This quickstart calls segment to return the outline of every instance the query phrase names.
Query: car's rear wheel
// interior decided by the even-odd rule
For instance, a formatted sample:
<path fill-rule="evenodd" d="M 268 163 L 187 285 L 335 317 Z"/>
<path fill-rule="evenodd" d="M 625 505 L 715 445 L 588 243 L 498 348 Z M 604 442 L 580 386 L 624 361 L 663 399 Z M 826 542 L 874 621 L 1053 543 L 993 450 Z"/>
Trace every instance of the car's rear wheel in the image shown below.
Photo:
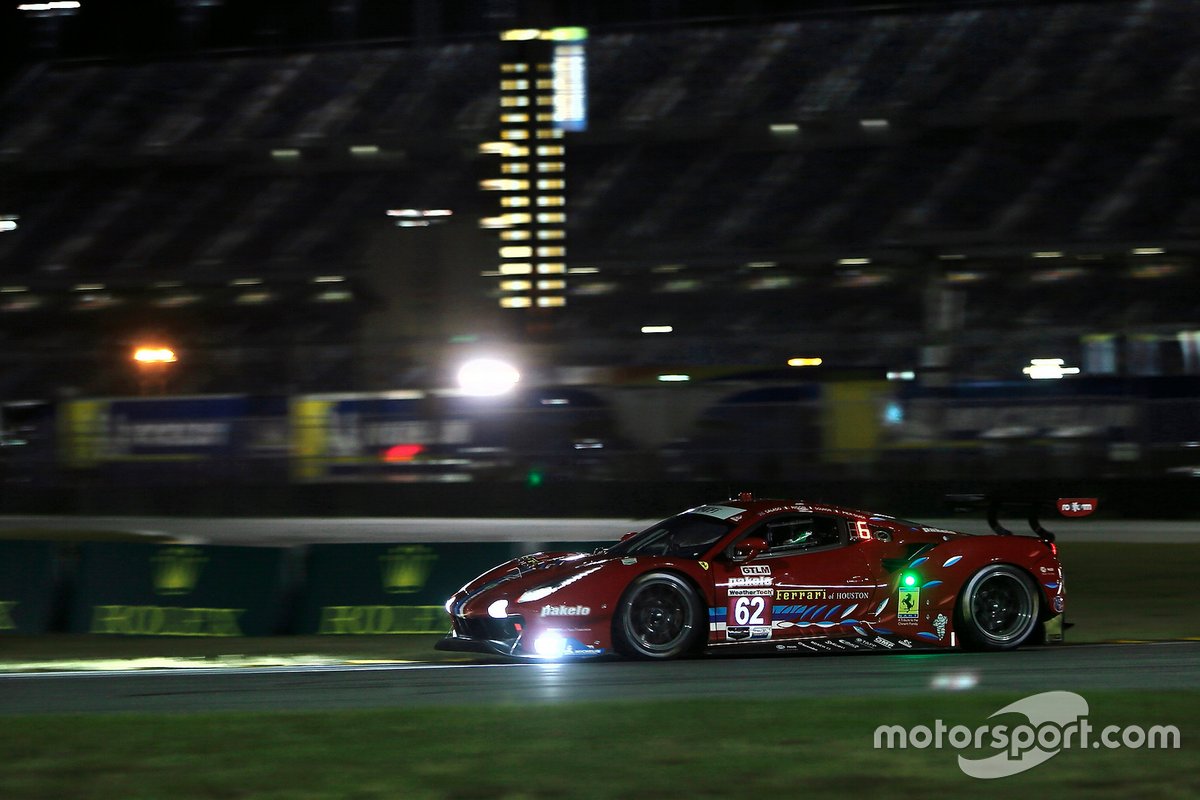
<path fill-rule="evenodd" d="M 619 652 L 630 657 L 654 659 L 676 658 L 692 652 L 700 645 L 707 630 L 704 607 L 697 593 L 687 581 L 675 574 L 664 572 L 652 572 L 641 576 L 632 582 L 619 603 L 614 619 L 614 641 Z"/>
<path fill-rule="evenodd" d="M 1028 641 L 1036 630 L 1039 620 L 1039 602 L 1036 586 L 1027 573 L 1015 566 L 1006 564 L 994 564 L 983 568 L 969 579 L 960 596 L 958 606 L 959 628 L 965 645 L 973 649 L 992 650 L 1008 650 L 1017 648 Z"/>

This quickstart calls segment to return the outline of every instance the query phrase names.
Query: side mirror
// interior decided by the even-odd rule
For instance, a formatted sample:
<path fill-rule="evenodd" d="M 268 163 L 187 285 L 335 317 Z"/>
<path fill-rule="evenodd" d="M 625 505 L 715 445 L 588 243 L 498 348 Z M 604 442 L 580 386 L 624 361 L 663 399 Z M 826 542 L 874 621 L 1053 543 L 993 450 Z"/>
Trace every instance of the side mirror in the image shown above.
<path fill-rule="evenodd" d="M 635 531 L 632 531 L 623 535 L 619 541 L 623 542 L 629 539 L 634 536 L 639 532 Z"/>
<path fill-rule="evenodd" d="M 768 549 L 767 541 L 760 537 L 748 537 L 736 544 L 733 550 L 733 559 L 740 561 L 752 561 Z"/>

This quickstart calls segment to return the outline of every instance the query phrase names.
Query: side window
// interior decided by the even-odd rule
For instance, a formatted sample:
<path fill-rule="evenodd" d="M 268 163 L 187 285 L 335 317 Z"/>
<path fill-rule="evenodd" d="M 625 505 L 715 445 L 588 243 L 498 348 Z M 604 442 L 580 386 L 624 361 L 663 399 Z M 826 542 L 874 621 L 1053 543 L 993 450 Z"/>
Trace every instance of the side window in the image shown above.
<path fill-rule="evenodd" d="M 761 530 L 770 552 L 796 552 L 837 545 L 843 543 L 841 525 L 836 517 L 814 514 L 784 516 L 768 521 Z"/>

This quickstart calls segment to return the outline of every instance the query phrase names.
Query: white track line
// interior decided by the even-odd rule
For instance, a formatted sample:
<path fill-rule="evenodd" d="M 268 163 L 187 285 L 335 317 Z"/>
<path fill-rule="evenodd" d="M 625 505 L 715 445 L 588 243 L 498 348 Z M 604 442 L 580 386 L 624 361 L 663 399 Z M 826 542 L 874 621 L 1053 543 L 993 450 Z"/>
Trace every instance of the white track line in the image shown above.
<path fill-rule="evenodd" d="M 524 667 L 536 662 L 515 662 L 510 663 L 468 664 L 404 663 L 360 665 L 353 664 L 297 665 L 266 667 L 189 667 L 122 670 L 74 670 L 50 671 L 0 672 L 0 680 L 75 677 L 87 678 L 98 677 L 117 677 L 175 675 L 195 676 L 199 675 L 292 674 L 305 674 L 325 672 L 391 672 L 454 669 L 475 669 L 505 667 Z"/>

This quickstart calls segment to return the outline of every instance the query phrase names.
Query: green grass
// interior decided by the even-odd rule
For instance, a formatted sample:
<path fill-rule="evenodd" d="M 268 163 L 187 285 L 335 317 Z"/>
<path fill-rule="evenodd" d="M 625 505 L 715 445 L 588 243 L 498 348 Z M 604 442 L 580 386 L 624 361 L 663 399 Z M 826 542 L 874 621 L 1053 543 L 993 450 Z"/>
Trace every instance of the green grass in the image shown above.
<path fill-rule="evenodd" d="M 1087 543 L 1060 545 L 1059 555 L 1064 567 L 1068 602 L 1067 620 L 1076 624 L 1066 635 L 1069 642 L 1104 641 L 1127 639 L 1158 639 L 1200 637 L 1200 622 L 1195 614 L 1197 577 L 1200 573 L 1200 544 L 1151 544 Z"/>
<path fill-rule="evenodd" d="M 965 776 L 958 768 L 954 749 L 874 750 L 872 733 L 877 725 L 977 725 L 1018 695 L 950 695 L 859 697 L 812 700 L 613 703 L 310 713 L 5 718 L 0 730 L 0 796 L 7 800 L 249 798 L 268 800 L 475 798 L 808 798 L 915 794 L 923 797 L 1188 798 L 1200 795 L 1200 778 L 1191 749 L 1200 734 L 1200 693 L 1095 693 L 1089 694 L 1089 721 L 1098 729 L 1106 725 L 1178 725 L 1183 750 L 1068 750 L 1023 774 L 985 782 Z"/>

